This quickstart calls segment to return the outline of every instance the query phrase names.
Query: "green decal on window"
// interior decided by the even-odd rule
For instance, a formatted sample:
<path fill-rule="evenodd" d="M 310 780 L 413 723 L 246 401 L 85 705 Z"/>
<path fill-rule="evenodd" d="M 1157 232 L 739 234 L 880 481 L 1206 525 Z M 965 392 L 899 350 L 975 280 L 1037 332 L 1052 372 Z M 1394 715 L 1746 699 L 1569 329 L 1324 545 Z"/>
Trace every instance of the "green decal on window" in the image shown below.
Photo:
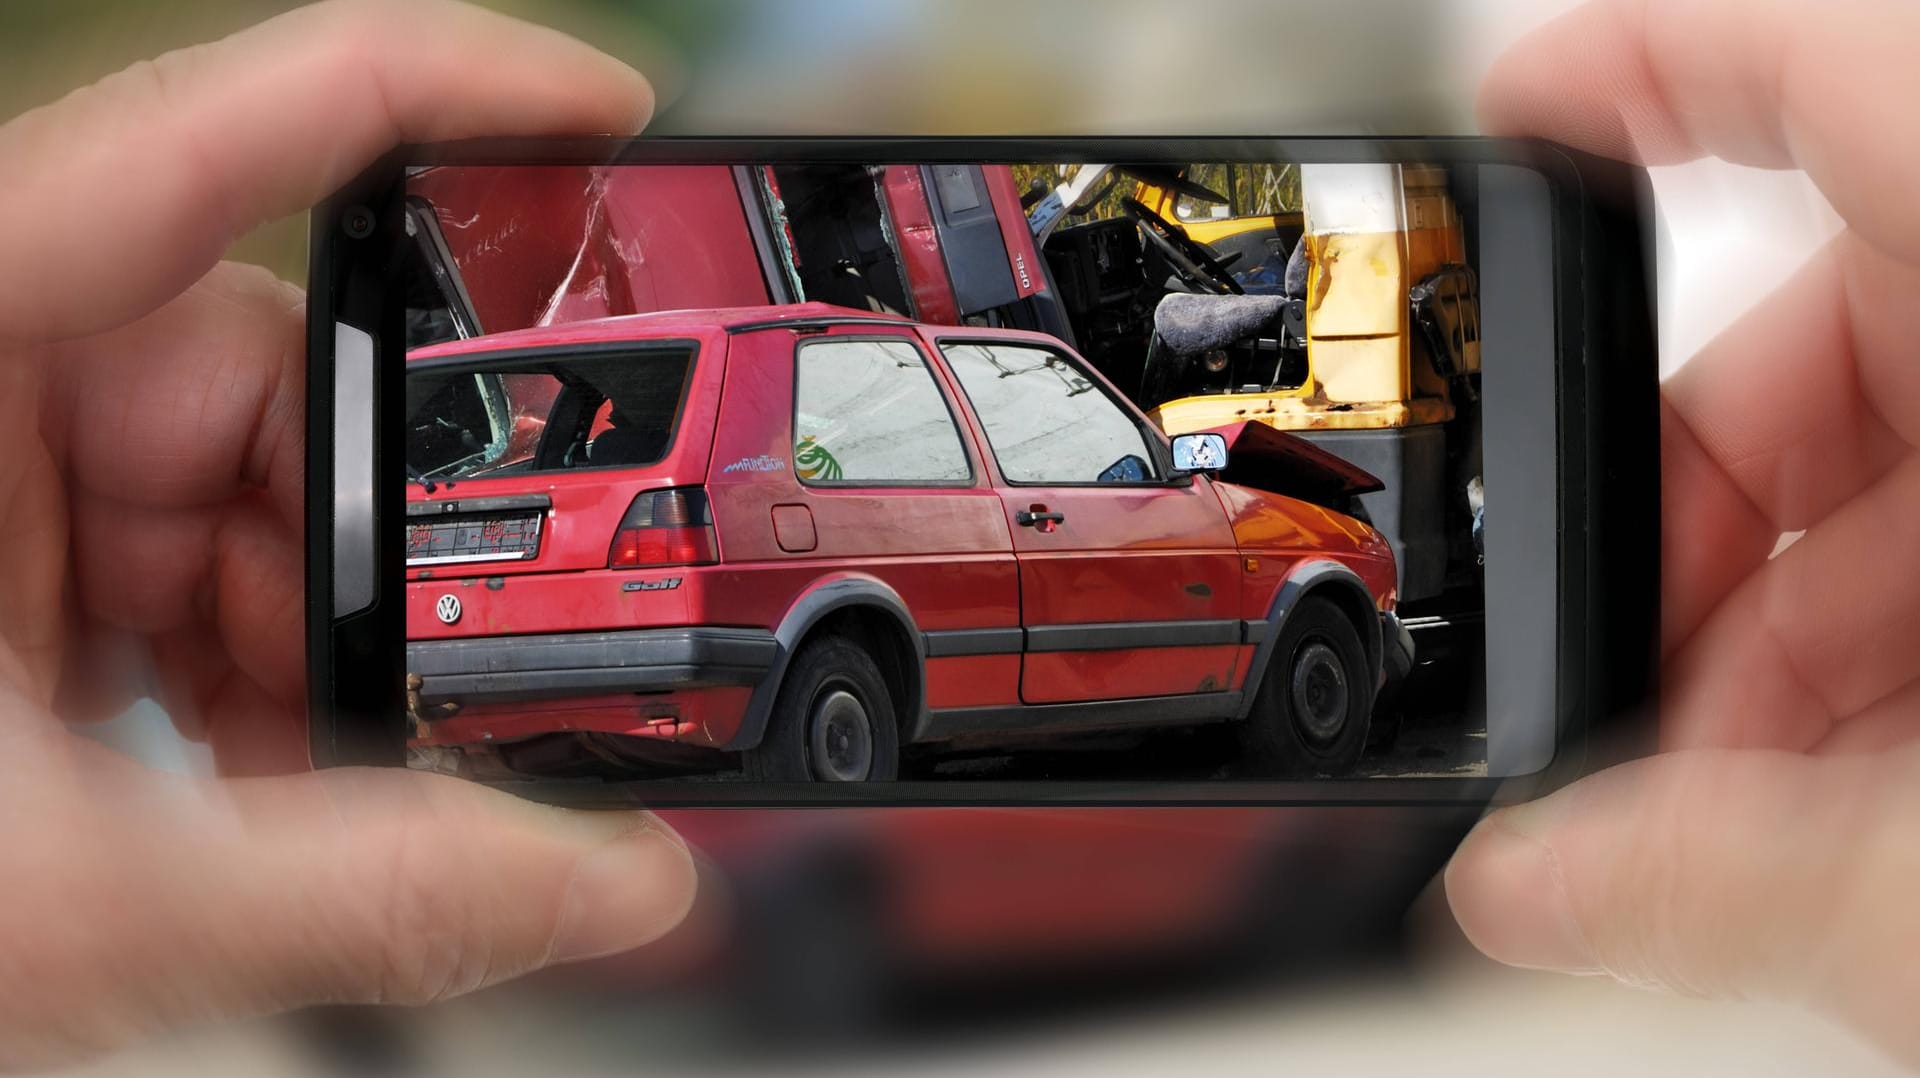
<path fill-rule="evenodd" d="M 843 477 L 841 465 L 825 447 L 818 444 L 813 436 L 809 435 L 802 438 L 795 450 L 795 470 L 803 480 L 824 481 L 840 481 Z"/>

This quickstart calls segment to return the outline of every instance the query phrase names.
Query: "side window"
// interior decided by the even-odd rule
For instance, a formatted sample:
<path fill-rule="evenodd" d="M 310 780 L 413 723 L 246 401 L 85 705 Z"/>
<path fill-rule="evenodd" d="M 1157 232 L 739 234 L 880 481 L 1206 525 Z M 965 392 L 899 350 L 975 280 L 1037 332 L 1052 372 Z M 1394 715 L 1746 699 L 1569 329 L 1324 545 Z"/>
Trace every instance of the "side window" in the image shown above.
<path fill-rule="evenodd" d="M 1186 179 L 1227 198 L 1225 204 L 1180 193 L 1175 200 L 1175 215 L 1182 221 L 1268 216 L 1299 211 L 1301 204 L 1300 176 L 1297 167 L 1289 164 L 1193 164 L 1188 167 Z"/>
<path fill-rule="evenodd" d="M 1175 217 L 1184 221 L 1199 221 L 1237 217 L 1242 214 L 1235 185 L 1236 171 L 1233 165 L 1194 164 L 1188 167 L 1186 177 L 1189 181 L 1226 198 L 1225 202 L 1197 198 L 1185 193 L 1177 193 L 1174 202 Z"/>
<path fill-rule="evenodd" d="M 429 478 L 460 473 L 496 463 L 506 452 L 508 439 L 507 400 L 497 377 L 475 371 L 409 376 L 406 383 L 408 426 L 406 454 L 409 468 Z"/>
<path fill-rule="evenodd" d="M 941 349 L 978 415 L 1001 470 L 1008 482 L 1030 484 L 1080 484 L 1154 481 L 1160 477 L 1144 434 L 1134 419 L 1066 357 L 1041 348 L 1003 344 L 948 343 Z"/>
<path fill-rule="evenodd" d="M 972 474 L 954 419 L 919 349 L 907 341 L 846 340 L 826 339 L 803 343 L 797 353 L 795 389 L 794 460 L 796 474 L 806 482 L 903 484 L 969 482 Z"/>

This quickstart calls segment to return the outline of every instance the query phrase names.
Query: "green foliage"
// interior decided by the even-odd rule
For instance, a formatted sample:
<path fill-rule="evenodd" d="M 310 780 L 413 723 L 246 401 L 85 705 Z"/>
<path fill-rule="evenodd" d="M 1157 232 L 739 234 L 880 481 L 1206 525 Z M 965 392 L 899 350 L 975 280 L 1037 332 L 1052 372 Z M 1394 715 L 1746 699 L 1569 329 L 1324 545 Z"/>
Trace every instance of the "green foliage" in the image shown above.
<path fill-rule="evenodd" d="M 1187 166 L 1186 177 L 1228 198 L 1228 216 L 1238 217 L 1297 212 L 1301 207 L 1300 173 L 1297 165 L 1273 163 L 1200 164 Z M 1036 182 L 1045 190 L 1051 190 L 1073 174 L 1077 164 L 1022 163 L 1010 165 L 1017 189 L 1024 193 Z M 1137 184 L 1123 176 L 1107 190 L 1088 213 L 1075 219 L 1086 221 L 1122 217 L 1121 200 L 1134 196 Z M 1208 203 L 1182 197 L 1176 205 L 1195 219 L 1210 216 L 1213 208 Z"/>

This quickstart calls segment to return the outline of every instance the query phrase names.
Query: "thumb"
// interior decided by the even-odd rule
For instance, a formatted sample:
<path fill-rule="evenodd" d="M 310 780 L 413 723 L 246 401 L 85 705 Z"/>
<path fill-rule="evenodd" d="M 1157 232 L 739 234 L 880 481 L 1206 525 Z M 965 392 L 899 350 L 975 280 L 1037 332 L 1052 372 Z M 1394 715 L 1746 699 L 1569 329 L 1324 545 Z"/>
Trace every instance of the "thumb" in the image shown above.
<path fill-rule="evenodd" d="M 322 1003 L 422 1003 L 460 994 L 555 963 L 620 952 L 654 940 L 679 923 L 693 900 L 694 868 L 686 846 L 651 813 L 575 812 L 538 805 L 447 776 L 392 769 L 344 770 L 206 784 L 140 773 L 132 765 L 108 770 L 83 811 L 95 821 L 62 820 L 60 841 L 35 839 L 53 872 L 27 876 L 21 919 L 43 927 L 9 939 L 9 957 L 44 976 L 0 980 L 0 1066 L 81 1058 L 163 1030 Z"/>
<path fill-rule="evenodd" d="M 1446 890 L 1455 915 L 1469 939 L 1492 958 L 1517 966 L 1610 974 L 1624 981 L 1696 995 L 1800 1001 L 1842 1019 L 1911 1062 L 1920 1062 L 1920 1031 L 1911 1022 L 1911 1000 L 1920 997 L 1920 922 L 1910 902 L 1920 883 L 1920 751 L 1919 747 L 1891 754 L 1817 757 L 1761 751 L 1705 751 L 1676 753 L 1635 762 L 1591 777 L 1539 801 L 1495 811 L 1470 834 L 1446 871 Z"/>
<path fill-rule="evenodd" d="M 368 768 L 237 783 L 235 803 L 247 820 L 226 878 L 261 924 L 259 955 L 240 955 L 241 973 L 277 972 L 288 1002 L 425 1002 L 463 993 L 554 963 L 598 957 L 631 949 L 663 936 L 685 916 L 694 895 L 694 867 L 685 844 L 652 813 L 571 811 L 540 805 L 446 776 Z"/>

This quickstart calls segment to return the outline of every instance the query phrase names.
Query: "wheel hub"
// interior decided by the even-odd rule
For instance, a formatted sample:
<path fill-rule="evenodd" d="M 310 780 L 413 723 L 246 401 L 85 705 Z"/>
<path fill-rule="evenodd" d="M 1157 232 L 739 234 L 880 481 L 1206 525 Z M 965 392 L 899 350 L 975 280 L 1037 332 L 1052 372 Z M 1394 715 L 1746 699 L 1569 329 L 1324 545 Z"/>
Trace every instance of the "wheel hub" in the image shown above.
<path fill-rule="evenodd" d="M 1346 725 L 1349 707 L 1349 693 L 1345 671 L 1337 652 L 1323 640 L 1309 640 L 1301 648 L 1294 663 L 1289 689 L 1293 715 L 1302 732 L 1313 742 L 1323 745 L 1336 741 Z"/>
<path fill-rule="evenodd" d="M 854 782 L 865 780 L 871 772 L 874 750 L 872 729 L 867 709 L 855 694 L 843 688 L 829 688 L 818 697 L 809 716 L 808 731 L 809 763 L 813 778 L 823 781 Z"/>

